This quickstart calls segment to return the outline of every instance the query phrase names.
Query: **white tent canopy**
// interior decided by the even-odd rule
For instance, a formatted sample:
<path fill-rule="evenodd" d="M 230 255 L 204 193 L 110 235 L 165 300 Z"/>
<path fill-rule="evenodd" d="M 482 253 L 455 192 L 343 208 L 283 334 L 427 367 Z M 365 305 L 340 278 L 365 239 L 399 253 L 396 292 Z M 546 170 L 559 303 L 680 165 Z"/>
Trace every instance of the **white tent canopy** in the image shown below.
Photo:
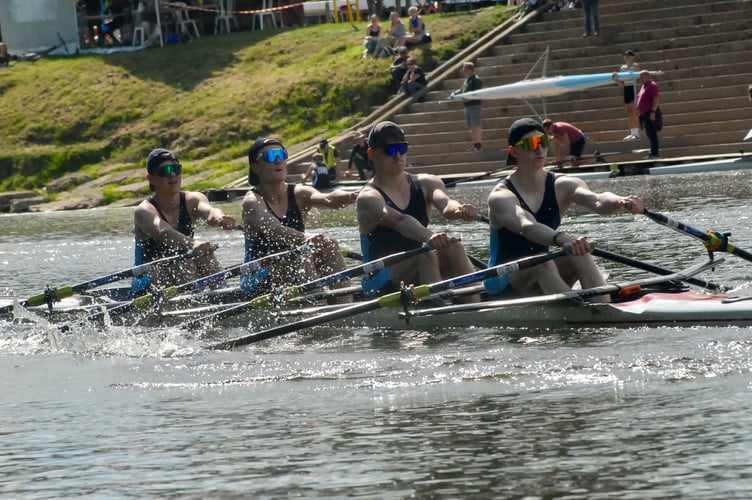
<path fill-rule="evenodd" d="M 3 40 L 12 54 L 22 54 L 30 52 L 51 52 L 57 54 L 75 53 L 77 47 L 78 31 L 75 0 L 0 0 L 0 24 Z"/>

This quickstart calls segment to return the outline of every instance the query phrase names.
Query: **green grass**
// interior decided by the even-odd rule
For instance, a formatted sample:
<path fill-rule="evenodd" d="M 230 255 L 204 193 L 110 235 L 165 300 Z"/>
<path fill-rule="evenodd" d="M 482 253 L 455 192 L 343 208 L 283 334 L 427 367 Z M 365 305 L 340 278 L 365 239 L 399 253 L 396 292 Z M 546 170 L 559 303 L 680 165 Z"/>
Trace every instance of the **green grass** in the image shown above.
<path fill-rule="evenodd" d="M 320 136 L 332 136 L 389 99 L 389 60 L 360 60 L 366 22 L 360 22 L 355 30 L 347 22 L 271 31 L 240 32 L 222 36 L 205 36 L 186 44 L 111 55 L 83 55 L 61 58 L 43 58 L 36 63 L 22 62 L 0 70 L 0 129 L 3 137 L 0 146 L 0 190 L 37 189 L 68 173 L 80 171 L 94 176 L 103 165 L 124 164 L 138 173 L 138 180 L 143 180 L 143 160 L 151 149 L 159 146 L 174 149 L 183 162 L 200 164 L 204 179 L 186 187 L 193 189 L 217 187 L 213 180 L 236 171 L 239 178 L 245 174 L 245 164 L 234 160 L 244 156 L 250 143 L 261 135 L 274 134 L 290 146 Z M 503 20 L 511 11 L 505 7 L 490 7 L 466 13 L 424 16 L 433 38 L 430 50 L 413 50 L 423 68 L 430 70 Z M 104 190 L 109 202 L 125 196 L 110 186 Z"/>

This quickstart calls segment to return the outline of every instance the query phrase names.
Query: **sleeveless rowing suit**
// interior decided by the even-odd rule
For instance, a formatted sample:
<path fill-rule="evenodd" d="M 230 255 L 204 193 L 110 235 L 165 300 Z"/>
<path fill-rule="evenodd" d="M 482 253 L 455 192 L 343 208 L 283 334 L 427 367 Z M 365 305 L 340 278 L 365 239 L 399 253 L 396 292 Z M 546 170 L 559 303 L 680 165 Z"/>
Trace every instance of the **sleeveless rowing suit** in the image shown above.
<path fill-rule="evenodd" d="M 290 246 L 277 241 L 272 241 L 262 234 L 257 234 L 245 237 L 245 255 L 244 262 L 249 262 L 274 253 L 288 250 Z M 253 187 L 253 191 L 263 199 L 268 211 L 284 225 L 301 232 L 305 231 L 303 215 L 298 206 L 294 194 L 295 184 L 287 184 L 287 208 L 284 216 L 280 218 L 273 211 L 261 194 Z M 260 293 L 260 285 L 269 273 L 269 269 L 263 268 L 249 274 L 241 274 L 241 290 L 246 293 Z"/>
<path fill-rule="evenodd" d="M 395 253 L 414 249 L 421 246 L 422 242 L 404 237 L 397 231 L 388 227 L 379 225 L 370 234 L 360 234 L 362 255 L 364 263 Z M 402 213 L 413 217 L 421 223 L 424 227 L 428 227 L 429 219 L 426 208 L 426 200 L 416 175 L 408 174 L 408 181 L 410 185 L 410 197 L 406 209 L 399 208 L 384 191 L 372 183 L 367 184 L 377 190 L 385 200 L 386 205 Z M 385 268 L 371 275 L 364 275 L 362 279 L 363 292 L 369 296 L 377 294 L 389 283 L 389 269 Z"/>
<path fill-rule="evenodd" d="M 489 267 L 494 266 L 525 257 L 540 253 L 545 253 L 549 252 L 549 247 L 535 243 L 505 228 L 496 229 L 492 227 L 490 231 L 490 250 Z M 503 179 L 504 184 L 517 198 L 522 208 L 532 214 L 537 222 L 544 224 L 553 229 L 558 228 L 561 222 L 561 217 L 555 191 L 555 185 L 556 173 L 548 172 L 546 178 L 544 196 L 540 207 L 535 213 L 530 208 L 509 179 Z M 501 293 L 509 284 L 509 275 L 505 275 L 485 280 L 484 285 L 488 294 L 492 295 Z"/>
<path fill-rule="evenodd" d="M 326 164 L 322 163 L 317 163 L 312 178 L 312 186 L 318 190 L 329 188 L 331 187 L 331 180 L 329 176 L 329 168 Z"/>
<path fill-rule="evenodd" d="M 137 238 L 135 240 L 135 264 L 136 266 L 181 253 L 181 249 L 168 245 L 161 241 L 151 238 L 144 240 Z M 192 220 L 187 207 L 185 192 L 180 191 L 180 197 L 178 223 L 177 230 L 182 234 L 191 238 L 194 236 L 195 225 Z M 148 273 L 140 276 L 134 276 L 131 281 L 131 290 L 134 295 L 144 292 L 151 284 L 151 277 Z M 159 214 L 163 221 L 167 221 L 167 219 L 154 198 L 150 197 L 146 200 L 153 205 Z"/>

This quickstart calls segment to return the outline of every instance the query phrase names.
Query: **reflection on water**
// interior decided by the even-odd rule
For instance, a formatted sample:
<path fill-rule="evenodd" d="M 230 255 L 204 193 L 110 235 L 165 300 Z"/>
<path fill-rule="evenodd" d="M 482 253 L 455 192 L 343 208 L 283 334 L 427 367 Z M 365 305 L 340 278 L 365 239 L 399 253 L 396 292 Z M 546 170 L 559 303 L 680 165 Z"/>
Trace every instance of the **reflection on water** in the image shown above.
<path fill-rule="evenodd" d="M 508 328 L 343 328 L 322 327 L 256 344 L 236 352 L 206 352 L 201 331 L 143 327 L 81 328 L 66 334 L 38 319 L 36 323 L 0 323 L 0 426 L 3 436 L 0 490 L 7 497 L 124 496 L 250 497 L 483 498 L 742 498 L 750 496 L 752 348 L 749 328 L 512 329 Z M 39 292 L 47 282 L 70 284 L 129 267 L 132 260 L 132 208 L 48 214 L 0 215 L 0 288 L 21 296 Z M 590 182 L 595 189 L 642 195 L 650 207 L 699 228 L 731 232 L 737 247 L 752 249 L 750 222 L 750 172 L 626 178 Z M 642 217 L 623 215 L 604 218 L 576 212 L 564 222 L 568 231 L 587 235 L 609 250 L 675 270 L 707 255 L 702 244 Z M 349 248 L 359 249 L 352 209 L 333 214 L 313 213 L 311 228 L 324 228 Z M 487 228 L 479 224 L 440 224 L 436 225 L 460 236 L 473 255 L 487 259 Z M 731 256 L 708 278 L 746 290 L 752 280 L 749 263 Z M 198 232 L 221 243 L 219 259 L 226 265 L 239 263 L 243 249 L 241 234 L 200 227 Z M 490 188 L 454 190 L 455 196 L 482 206 Z M 612 277 L 630 279 L 644 274 L 611 262 L 599 262 Z M 239 216 L 238 203 L 222 207 Z M 247 334 L 247 329 L 236 328 L 231 335 Z"/>

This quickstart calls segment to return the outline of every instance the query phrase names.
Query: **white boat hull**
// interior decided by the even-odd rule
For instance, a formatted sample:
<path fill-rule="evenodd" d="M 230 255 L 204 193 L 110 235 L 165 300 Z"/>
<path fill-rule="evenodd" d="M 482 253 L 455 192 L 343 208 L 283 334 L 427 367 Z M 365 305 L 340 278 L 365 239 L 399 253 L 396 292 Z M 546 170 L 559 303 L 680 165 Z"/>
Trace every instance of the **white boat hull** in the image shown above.
<path fill-rule="evenodd" d="M 508 99 L 526 99 L 557 96 L 570 92 L 590 89 L 615 84 L 611 73 L 592 74 L 568 76 L 546 77 L 519 81 L 514 83 L 502 85 L 465 93 L 457 94 L 453 98 L 460 100 L 485 100 Z M 624 81 L 637 80 L 639 76 L 637 72 L 621 72 L 617 74 L 617 80 Z"/>
<path fill-rule="evenodd" d="M 743 326 L 752 325 L 752 299 L 734 299 L 720 295 L 709 295 L 690 291 L 675 293 L 649 293 L 638 299 L 614 304 L 578 303 L 570 301 L 545 304 L 483 308 L 479 310 L 413 317 L 409 321 L 409 327 L 423 329 L 519 328 L 554 329 L 581 327 L 617 327 L 691 325 Z M 360 328 L 406 328 L 406 322 L 397 308 L 377 310 L 328 323 L 327 327 Z M 283 314 L 284 322 L 296 320 L 324 312 L 331 308 L 308 308 Z M 270 326 L 263 321 L 258 323 L 247 317 L 241 320 L 235 319 L 234 326 L 244 325 L 250 330 L 259 330 Z"/>

